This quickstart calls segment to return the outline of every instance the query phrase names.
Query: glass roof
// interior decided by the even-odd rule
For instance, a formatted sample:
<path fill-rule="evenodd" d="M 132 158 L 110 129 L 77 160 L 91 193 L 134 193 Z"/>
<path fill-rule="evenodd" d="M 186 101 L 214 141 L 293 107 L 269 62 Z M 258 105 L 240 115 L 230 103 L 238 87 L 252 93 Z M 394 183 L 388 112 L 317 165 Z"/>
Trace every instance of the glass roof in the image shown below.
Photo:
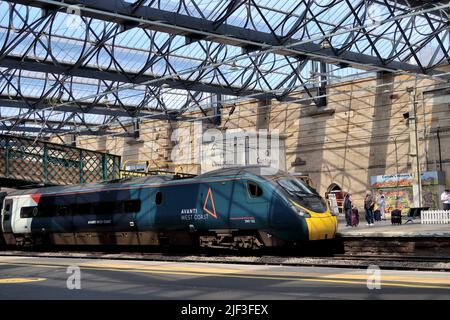
<path fill-rule="evenodd" d="M 242 99 L 263 93 L 288 94 L 316 84 L 317 77 L 313 62 L 304 63 L 304 58 L 276 53 L 246 52 L 239 46 L 212 41 L 208 37 L 190 42 L 184 36 L 143 28 L 125 28 L 117 23 L 91 18 L 80 17 L 62 12 L 45 13 L 39 8 L 0 1 L 0 47 L 9 49 L 1 53 L 9 58 L 30 63 L 43 63 L 70 71 L 79 68 L 81 73 L 77 76 L 39 71 L 0 68 L 0 98 L 47 102 L 48 109 L 30 114 L 28 119 L 39 119 L 43 117 L 49 121 L 62 121 L 71 115 L 53 109 L 65 101 L 78 100 L 74 105 L 116 108 L 139 108 L 143 111 L 193 110 L 199 107 L 208 108 L 211 104 L 213 92 L 229 92 L 220 96 L 222 100 L 239 95 Z M 228 0 L 213 0 L 154 1 L 147 0 L 139 5 L 215 22 L 218 28 L 224 24 L 271 35 L 282 43 L 309 43 L 324 45 L 324 34 L 334 52 L 347 51 L 363 55 L 379 57 L 388 61 L 406 62 L 426 69 L 441 63 L 447 57 L 450 40 L 448 28 L 442 28 L 448 19 L 436 14 L 389 21 L 394 11 L 397 15 L 410 13 L 409 8 L 396 2 L 389 6 L 377 1 L 355 1 L 325 0 L 319 1 L 259 0 L 239 2 Z M 366 70 L 330 65 L 327 72 L 328 81 L 332 83 L 370 75 L 377 70 Z M 129 117 L 86 113 L 82 118 L 87 123 L 100 124 L 118 120 L 123 122 L 130 121 Z M 29 113 L 32 108 L 25 102 L 23 108 L 0 106 L 0 119 L 10 118 Z M 81 117 L 73 114 L 70 120 L 78 124 Z M 201 85 L 201 93 L 196 89 L 190 89 L 195 85 Z M 34 32 L 22 32 L 31 27 Z M 132 5 L 136 1 L 125 0 Z M 136 78 L 144 79 L 136 84 Z M 366 27 L 358 27 L 362 22 Z M 176 85 L 167 80 L 175 80 Z"/>

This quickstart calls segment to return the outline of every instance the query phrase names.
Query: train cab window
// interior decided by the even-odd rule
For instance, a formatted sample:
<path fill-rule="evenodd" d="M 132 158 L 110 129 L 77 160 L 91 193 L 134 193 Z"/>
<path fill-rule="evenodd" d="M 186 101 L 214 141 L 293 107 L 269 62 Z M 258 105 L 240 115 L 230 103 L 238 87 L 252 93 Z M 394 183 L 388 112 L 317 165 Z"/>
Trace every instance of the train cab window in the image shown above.
<path fill-rule="evenodd" d="M 159 205 L 162 203 L 162 192 L 157 192 L 155 198 L 155 202 L 158 206 Z"/>
<path fill-rule="evenodd" d="M 4 213 L 4 218 L 3 216 L 4 221 L 6 221 L 10 220 L 11 210 L 11 204 L 7 203 L 5 206 Z"/>
<path fill-rule="evenodd" d="M 247 189 L 249 194 L 251 198 L 261 197 L 263 193 L 263 191 L 259 185 L 253 182 L 248 182 L 247 185 Z"/>
<path fill-rule="evenodd" d="M 37 217 L 38 213 L 38 208 L 35 206 L 31 206 L 29 207 L 22 207 L 20 213 L 20 218 L 26 218 Z"/>

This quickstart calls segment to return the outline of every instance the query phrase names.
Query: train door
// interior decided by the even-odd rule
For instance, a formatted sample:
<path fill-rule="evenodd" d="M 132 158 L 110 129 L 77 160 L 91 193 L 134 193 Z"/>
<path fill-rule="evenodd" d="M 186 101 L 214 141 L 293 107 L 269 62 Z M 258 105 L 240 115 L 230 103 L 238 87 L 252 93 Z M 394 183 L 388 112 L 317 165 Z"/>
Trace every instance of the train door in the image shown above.
<path fill-rule="evenodd" d="M 2 227 L 3 233 L 12 233 L 11 216 L 12 216 L 13 204 L 13 200 L 11 199 L 6 199 L 4 203 L 4 206 L 2 210 Z"/>
<path fill-rule="evenodd" d="M 229 229 L 229 219 L 231 199 L 234 182 L 232 179 L 227 181 L 219 181 L 204 183 L 199 186 L 199 194 L 197 207 L 200 208 L 193 216 L 194 222 L 193 226 L 202 226 L 206 229 L 212 230 L 213 229 Z"/>
<path fill-rule="evenodd" d="M 22 207 L 36 206 L 31 197 L 27 196 L 22 196 L 15 198 L 15 205 L 12 212 L 12 229 L 14 233 L 21 234 L 26 234 L 31 233 L 31 229 L 32 217 L 28 215 L 21 217 L 21 211 Z"/>
<path fill-rule="evenodd" d="M 265 222 L 267 218 L 269 199 L 270 195 L 264 193 L 259 182 L 251 180 L 243 179 L 235 182 L 235 188 L 234 188 L 230 212 L 230 226 L 233 228 L 243 229 L 259 227 Z"/>

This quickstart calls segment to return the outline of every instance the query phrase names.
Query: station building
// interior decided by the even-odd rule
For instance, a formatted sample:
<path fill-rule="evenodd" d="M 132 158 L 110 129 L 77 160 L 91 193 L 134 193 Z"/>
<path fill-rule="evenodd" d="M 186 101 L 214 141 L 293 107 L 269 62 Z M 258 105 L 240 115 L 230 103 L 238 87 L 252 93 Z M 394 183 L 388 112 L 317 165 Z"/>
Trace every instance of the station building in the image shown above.
<path fill-rule="evenodd" d="M 419 164 L 421 173 L 426 173 L 423 183 L 423 199 L 424 205 L 439 209 L 439 195 L 443 188 L 450 185 L 450 90 L 447 84 L 425 78 L 379 72 L 351 80 L 330 81 L 326 89 L 326 105 L 320 108 L 312 104 L 305 92 L 292 93 L 299 101 L 291 103 L 280 103 L 276 100 L 258 100 L 239 102 L 222 103 L 219 123 L 213 124 L 203 120 L 203 131 L 213 128 L 222 131 L 240 129 L 250 132 L 266 130 L 270 133 L 278 129 L 280 141 L 280 168 L 310 177 L 314 186 L 322 195 L 333 190 L 352 191 L 357 206 L 361 206 L 366 190 L 384 189 L 388 195 L 393 192 L 402 198 L 401 206 L 408 207 L 412 201 L 412 192 L 410 187 L 412 167 L 410 117 L 410 102 L 414 103 L 416 112 Z M 212 169 L 209 165 L 195 159 L 194 121 L 169 122 L 165 120 L 148 120 L 142 119 L 135 137 L 99 136 L 64 137 L 80 147 L 122 155 L 122 167 L 135 170 L 149 167 L 197 174 Z M 193 148 L 173 162 L 173 155 L 178 142 L 172 138 L 174 130 L 181 128 L 187 130 L 190 141 L 182 141 Z M 188 116 L 201 118 L 200 112 L 190 112 Z M 424 181 L 431 175 L 433 181 Z M 398 182 L 388 182 L 396 177 Z"/>

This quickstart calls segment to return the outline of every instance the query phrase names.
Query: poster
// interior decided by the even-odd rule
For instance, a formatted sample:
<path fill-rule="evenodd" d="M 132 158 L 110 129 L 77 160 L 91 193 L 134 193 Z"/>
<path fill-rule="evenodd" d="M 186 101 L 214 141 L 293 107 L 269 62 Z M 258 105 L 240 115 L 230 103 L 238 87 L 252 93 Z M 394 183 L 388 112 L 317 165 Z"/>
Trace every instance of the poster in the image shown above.
<path fill-rule="evenodd" d="M 379 194 L 379 190 L 384 190 L 386 205 L 385 207 L 387 212 L 389 212 L 396 208 L 406 211 L 413 206 L 412 175 L 410 174 L 399 174 L 397 175 L 392 175 L 372 176 L 370 179 L 370 185 L 378 198 Z M 439 209 L 439 186 L 443 179 L 442 175 L 436 171 L 432 171 L 430 172 L 425 172 L 421 175 L 422 185 L 422 202 L 423 206 L 433 209 Z"/>

